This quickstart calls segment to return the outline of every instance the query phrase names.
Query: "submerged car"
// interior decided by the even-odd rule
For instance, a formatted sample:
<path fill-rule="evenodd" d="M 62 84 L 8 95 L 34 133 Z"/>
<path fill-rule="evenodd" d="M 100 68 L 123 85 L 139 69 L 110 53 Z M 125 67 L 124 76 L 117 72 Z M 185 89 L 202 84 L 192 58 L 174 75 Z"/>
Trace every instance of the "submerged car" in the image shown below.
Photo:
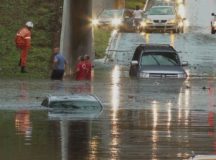
<path fill-rule="evenodd" d="M 135 51 L 130 65 L 130 69 L 129 74 L 131 77 L 146 78 L 180 78 L 182 79 L 187 78 L 187 74 L 183 67 L 183 66 L 187 66 L 189 64 L 187 62 L 181 63 L 180 59 L 176 50 L 171 46 L 167 44 L 142 44 L 137 47 Z"/>
<path fill-rule="evenodd" d="M 149 9 L 145 14 L 145 18 L 141 26 L 141 31 L 148 32 L 156 31 L 165 32 L 170 31 L 176 33 L 183 32 L 183 21 L 186 19 L 181 18 L 181 16 L 177 14 L 177 12 L 174 6 L 170 5 L 165 6 L 163 5 L 159 6 L 154 6 Z"/>
<path fill-rule="evenodd" d="M 92 20 L 93 26 L 100 27 L 100 28 L 104 28 L 119 29 L 121 26 L 121 29 L 128 29 L 128 27 L 132 26 L 131 23 L 131 19 L 133 15 L 132 14 L 132 10 L 128 9 L 104 9 L 100 15 L 95 19 Z"/>
<path fill-rule="evenodd" d="M 216 16 L 213 12 L 212 14 L 213 18 L 212 17 L 211 24 L 211 34 L 215 34 L 216 32 Z"/>
<path fill-rule="evenodd" d="M 49 96 L 45 97 L 41 104 L 43 107 L 47 107 L 49 110 L 49 115 L 53 116 L 57 116 L 62 115 L 67 116 L 69 115 L 75 117 L 80 117 L 85 116 L 92 117 L 98 115 L 102 112 L 103 108 L 103 107 L 100 101 L 95 95 L 89 94 L 70 94 L 72 95 L 67 95 Z"/>

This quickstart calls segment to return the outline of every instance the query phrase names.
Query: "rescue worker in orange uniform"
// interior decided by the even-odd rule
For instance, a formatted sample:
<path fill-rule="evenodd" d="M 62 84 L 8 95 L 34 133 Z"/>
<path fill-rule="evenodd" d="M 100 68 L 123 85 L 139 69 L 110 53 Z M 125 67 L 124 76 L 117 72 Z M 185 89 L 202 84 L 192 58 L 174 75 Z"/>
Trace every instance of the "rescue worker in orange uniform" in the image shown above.
<path fill-rule="evenodd" d="M 27 61 L 27 57 L 29 49 L 31 46 L 31 31 L 33 27 L 33 23 L 31 21 L 27 21 L 29 22 L 26 22 L 25 26 L 18 31 L 16 35 L 16 39 L 15 40 L 17 48 L 20 48 L 21 49 L 20 60 L 19 66 L 21 67 L 21 73 L 27 73 L 26 68 Z"/>

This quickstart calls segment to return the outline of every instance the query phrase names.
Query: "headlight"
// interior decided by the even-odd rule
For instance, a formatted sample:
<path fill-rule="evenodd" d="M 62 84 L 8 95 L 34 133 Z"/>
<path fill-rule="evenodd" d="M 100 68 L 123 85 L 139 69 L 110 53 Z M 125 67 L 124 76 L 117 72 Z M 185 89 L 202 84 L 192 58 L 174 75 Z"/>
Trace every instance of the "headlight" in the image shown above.
<path fill-rule="evenodd" d="M 112 21 L 112 25 L 117 26 L 121 24 L 122 22 L 122 20 L 118 18 L 114 18 Z"/>
<path fill-rule="evenodd" d="M 97 26 L 99 23 L 98 19 L 93 19 L 92 21 L 92 25 Z"/>
<path fill-rule="evenodd" d="M 182 74 L 178 74 L 178 78 L 187 78 L 187 74 L 185 73 L 180 73 Z"/>
<path fill-rule="evenodd" d="M 146 19 L 145 22 L 146 23 L 152 23 L 154 22 L 150 19 Z"/>
<path fill-rule="evenodd" d="M 176 19 L 171 19 L 170 21 L 169 19 L 167 23 L 172 23 L 172 24 L 176 23 Z"/>
<path fill-rule="evenodd" d="M 142 72 L 141 71 L 139 76 L 142 78 L 149 78 L 149 73 Z"/>
<path fill-rule="evenodd" d="M 146 22 L 144 21 L 143 21 L 139 24 L 143 27 L 147 26 L 146 25 Z"/>

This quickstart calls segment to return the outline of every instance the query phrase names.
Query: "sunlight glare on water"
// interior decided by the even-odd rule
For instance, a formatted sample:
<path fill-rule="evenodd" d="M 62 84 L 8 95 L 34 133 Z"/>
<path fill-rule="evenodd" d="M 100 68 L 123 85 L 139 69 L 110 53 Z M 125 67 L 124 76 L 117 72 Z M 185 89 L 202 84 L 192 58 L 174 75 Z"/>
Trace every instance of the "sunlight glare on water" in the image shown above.
<path fill-rule="evenodd" d="M 112 122 L 111 131 L 112 135 L 111 146 L 111 160 L 115 160 L 117 159 L 119 150 L 117 146 L 119 145 L 119 139 L 118 122 L 118 118 L 117 116 L 119 107 L 120 91 L 119 83 L 120 81 L 120 70 L 118 65 L 117 65 L 113 68 L 112 75 L 112 87 L 111 91 L 112 99 L 112 119 L 111 124 Z"/>

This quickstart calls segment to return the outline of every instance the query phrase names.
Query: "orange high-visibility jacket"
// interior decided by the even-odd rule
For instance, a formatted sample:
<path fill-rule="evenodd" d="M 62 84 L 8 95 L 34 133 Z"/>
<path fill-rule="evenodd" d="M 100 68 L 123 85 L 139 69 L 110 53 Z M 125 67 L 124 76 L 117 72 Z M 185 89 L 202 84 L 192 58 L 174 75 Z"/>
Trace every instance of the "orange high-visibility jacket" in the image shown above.
<path fill-rule="evenodd" d="M 17 33 L 16 36 L 16 41 L 21 41 L 19 42 L 17 43 L 23 43 L 23 47 L 30 48 L 31 46 L 31 31 L 26 27 L 21 28 Z"/>

